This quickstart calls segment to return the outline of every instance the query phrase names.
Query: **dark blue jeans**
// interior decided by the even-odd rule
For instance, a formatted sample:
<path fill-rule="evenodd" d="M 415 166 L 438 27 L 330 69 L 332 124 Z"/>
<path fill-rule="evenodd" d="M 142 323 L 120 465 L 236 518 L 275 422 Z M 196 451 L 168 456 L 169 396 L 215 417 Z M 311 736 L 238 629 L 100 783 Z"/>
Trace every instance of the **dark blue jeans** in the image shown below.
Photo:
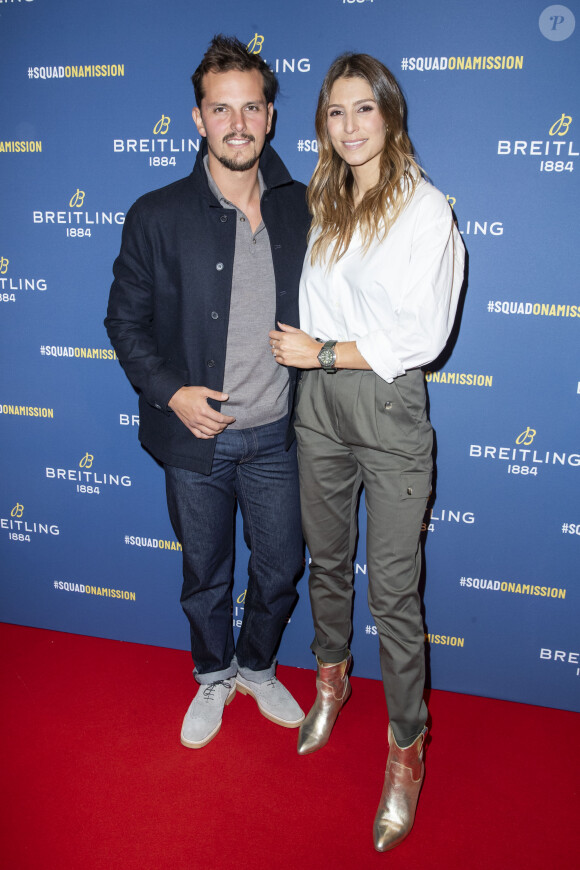
<path fill-rule="evenodd" d="M 295 442 L 287 452 L 284 447 L 287 417 L 272 424 L 243 430 L 227 429 L 217 437 L 211 475 L 206 475 L 170 466 L 165 467 L 167 496 L 170 518 L 183 550 L 183 583 L 181 603 L 190 624 L 192 653 L 196 679 L 204 684 L 234 676 L 237 670 L 260 683 L 273 676 L 275 653 L 291 608 L 296 598 L 296 582 L 303 568 L 303 543 L 301 529 L 298 478 Z M 242 624 L 236 646 L 233 639 L 232 602 L 236 499 L 241 510 L 245 542 L 250 550 L 249 575 Z"/>

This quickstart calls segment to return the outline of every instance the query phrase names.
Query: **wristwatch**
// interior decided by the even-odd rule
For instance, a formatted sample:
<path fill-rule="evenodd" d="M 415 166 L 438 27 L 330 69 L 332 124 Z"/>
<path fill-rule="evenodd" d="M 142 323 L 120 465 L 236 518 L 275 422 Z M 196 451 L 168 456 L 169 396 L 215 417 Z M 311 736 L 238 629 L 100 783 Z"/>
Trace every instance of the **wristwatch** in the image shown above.
<path fill-rule="evenodd" d="M 331 340 L 325 342 L 317 356 L 318 359 L 322 368 L 328 373 L 334 374 L 337 370 L 335 366 L 336 358 L 336 353 L 334 349 L 337 342 L 336 340 Z"/>

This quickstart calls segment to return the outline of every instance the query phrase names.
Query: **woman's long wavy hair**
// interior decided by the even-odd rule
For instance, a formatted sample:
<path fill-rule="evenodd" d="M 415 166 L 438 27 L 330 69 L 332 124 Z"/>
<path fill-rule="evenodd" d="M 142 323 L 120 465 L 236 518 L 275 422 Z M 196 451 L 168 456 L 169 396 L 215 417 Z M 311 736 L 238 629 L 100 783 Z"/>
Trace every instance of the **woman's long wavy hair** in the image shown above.
<path fill-rule="evenodd" d="M 347 53 L 340 56 L 332 64 L 324 80 L 319 97 L 315 122 L 319 151 L 318 163 L 308 188 L 308 202 L 313 218 L 310 234 L 317 237 L 312 249 L 312 262 L 325 261 L 332 246 L 328 266 L 337 261 L 346 253 L 356 228 L 361 229 L 365 251 L 375 239 L 383 240 L 411 196 L 421 176 L 421 171 L 415 159 L 413 147 L 406 131 L 406 107 L 403 95 L 395 78 L 381 62 L 366 54 Z M 328 106 L 334 82 L 343 78 L 363 78 L 369 84 L 386 128 L 384 147 L 380 159 L 380 171 L 378 183 L 365 194 L 360 203 L 355 208 L 353 194 L 353 175 L 349 166 L 334 150 L 327 129 Z"/>

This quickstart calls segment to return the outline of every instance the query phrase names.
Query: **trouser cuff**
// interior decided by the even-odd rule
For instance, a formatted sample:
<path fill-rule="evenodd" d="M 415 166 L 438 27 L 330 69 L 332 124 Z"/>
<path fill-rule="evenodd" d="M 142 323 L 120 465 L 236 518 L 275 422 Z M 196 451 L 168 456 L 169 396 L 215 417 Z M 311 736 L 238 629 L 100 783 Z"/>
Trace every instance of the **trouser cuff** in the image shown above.
<path fill-rule="evenodd" d="M 228 667 L 222 670 L 208 673 L 199 673 L 196 667 L 193 672 L 196 681 L 202 685 L 208 685 L 212 683 L 224 680 L 235 676 L 238 670 L 235 658 Z"/>
<path fill-rule="evenodd" d="M 311 649 L 320 661 L 329 664 L 337 664 L 346 660 L 350 654 L 348 646 L 338 649 L 325 649 L 320 646 L 315 638 L 311 645 Z"/>
<path fill-rule="evenodd" d="M 275 676 L 276 666 L 276 660 L 266 669 L 262 670 L 253 670 L 238 664 L 235 655 L 232 661 L 232 665 L 235 665 L 236 671 L 246 680 L 260 684 L 264 683 Z"/>

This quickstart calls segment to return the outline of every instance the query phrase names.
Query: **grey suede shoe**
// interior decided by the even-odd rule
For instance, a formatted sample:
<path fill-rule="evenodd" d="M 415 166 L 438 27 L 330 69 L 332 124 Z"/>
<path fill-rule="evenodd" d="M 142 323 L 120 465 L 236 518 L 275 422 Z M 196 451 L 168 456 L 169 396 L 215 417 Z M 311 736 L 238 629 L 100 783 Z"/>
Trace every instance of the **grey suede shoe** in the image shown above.
<path fill-rule="evenodd" d="M 235 679 L 231 678 L 200 686 L 197 693 L 190 705 L 183 721 L 181 733 L 181 743 L 188 748 L 201 748 L 211 741 L 218 733 L 221 726 L 224 707 L 232 701 L 236 693 Z"/>
<path fill-rule="evenodd" d="M 236 684 L 239 691 L 243 694 L 249 694 L 255 699 L 262 715 L 271 721 L 288 728 L 297 728 L 306 716 L 290 693 L 275 676 L 261 683 L 256 682 L 245 679 L 239 672 L 236 677 Z"/>

